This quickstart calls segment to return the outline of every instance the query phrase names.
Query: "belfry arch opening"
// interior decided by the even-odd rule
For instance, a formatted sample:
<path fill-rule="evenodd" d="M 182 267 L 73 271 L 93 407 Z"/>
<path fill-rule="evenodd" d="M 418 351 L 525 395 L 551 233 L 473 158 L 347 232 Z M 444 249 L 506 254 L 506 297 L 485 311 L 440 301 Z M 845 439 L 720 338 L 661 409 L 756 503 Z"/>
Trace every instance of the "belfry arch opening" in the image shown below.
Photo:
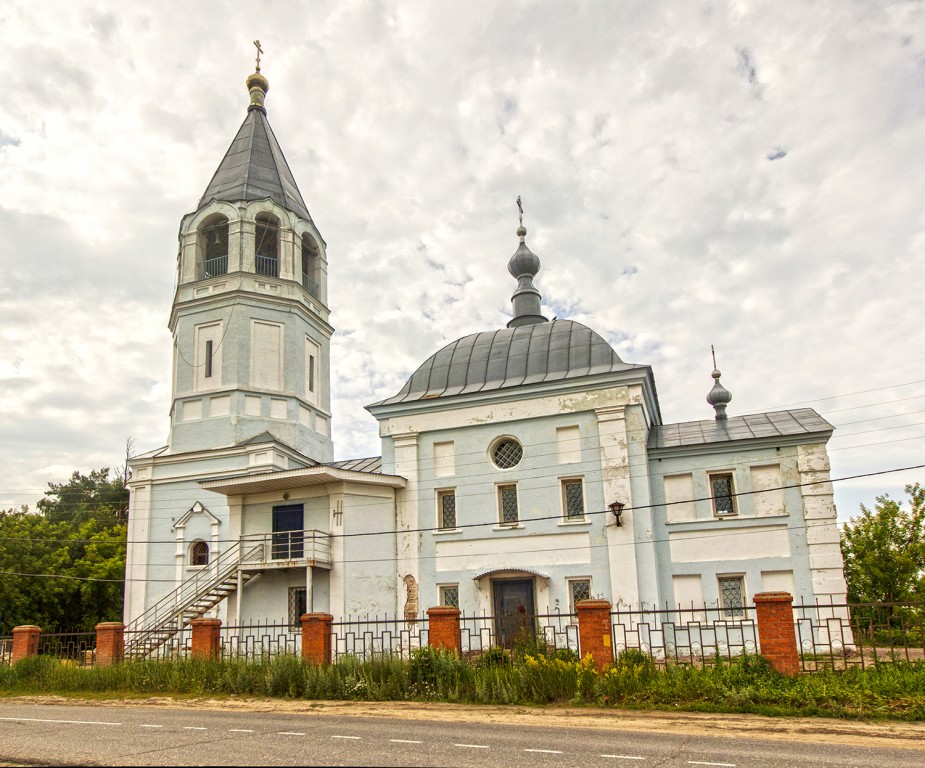
<path fill-rule="evenodd" d="M 255 239 L 255 272 L 259 275 L 274 277 L 279 277 L 279 239 L 280 223 L 278 218 L 268 213 L 261 213 L 256 216 Z"/>
<path fill-rule="evenodd" d="M 204 279 L 228 273 L 228 262 L 229 222 L 227 218 L 219 213 L 204 219 L 198 230 L 198 248 L 199 256 L 197 268 L 198 274 L 198 279 Z"/>
<path fill-rule="evenodd" d="M 313 237 L 306 232 L 301 238 L 301 279 L 303 287 L 315 298 L 320 298 L 320 258 L 318 246 Z"/>

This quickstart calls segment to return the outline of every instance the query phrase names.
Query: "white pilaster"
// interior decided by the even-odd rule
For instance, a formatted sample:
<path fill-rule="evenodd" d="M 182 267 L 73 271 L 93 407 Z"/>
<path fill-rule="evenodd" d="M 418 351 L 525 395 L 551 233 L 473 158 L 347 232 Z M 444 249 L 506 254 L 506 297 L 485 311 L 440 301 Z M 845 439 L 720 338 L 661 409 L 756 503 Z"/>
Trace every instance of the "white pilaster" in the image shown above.
<path fill-rule="evenodd" d="M 614 603 L 634 604 L 639 601 L 637 574 L 634 525 L 635 516 L 631 508 L 633 501 L 630 479 L 625 405 L 596 409 L 600 444 L 602 479 L 605 505 L 620 501 L 628 508 L 622 513 L 622 526 L 616 526 L 614 516 L 608 513 L 606 517 L 606 531 L 611 587 L 610 599 Z"/>

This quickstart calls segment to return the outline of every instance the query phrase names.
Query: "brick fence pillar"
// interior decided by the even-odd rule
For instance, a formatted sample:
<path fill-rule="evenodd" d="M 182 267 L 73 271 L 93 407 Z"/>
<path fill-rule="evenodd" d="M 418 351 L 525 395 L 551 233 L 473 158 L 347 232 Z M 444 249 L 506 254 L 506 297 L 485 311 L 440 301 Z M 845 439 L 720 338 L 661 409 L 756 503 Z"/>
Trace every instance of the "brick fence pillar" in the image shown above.
<path fill-rule="evenodd" d="M 41 631 L 41 627 L 33 625 L 24 625 L 13 628 L 13 641 L 11 655 L 11 663 L 15 663 L 19 660 L 37 655 L 39 638 Z"/>
<path fill-rule="evenodd" d="M 431 647 L 449 651 L 457 655 L 461 655 L 460 618 L 460 611 L 458 607 L 444 606 L 432 607 L 427 610 L 428 622 L 428 642 Z"/>
<path fill-rule="evenodd" d="M 191 655 L 192 659 L 206 660 L 219 658 L 221 654 L 221 620 L 215 619 L 198 618 L 191 621 L 192 636 L 191 643 Z"/>
<path fill-rule="evenodd" d="M 760 651 L 777 671 L 790 676 L 801 672 L 792 609 L 792 596 L 785 592 L 765 592 L 753 596 L 756 609 Z"/>
<path fill-rule="evenodd" d="M 302 660 L 318 665 L 327 665 L 331 663 L 332 653 L 332 629 L 333 615 L 326 613 L 315 613 L 301 615 L 302 633 Z"/>
<path fill-rule="evenodd" d="M 580 649 L 583 657 L 589 654 L 592 656 L 595 666 L 599 671 L 613 662 L 611 614 L 611 603 L 606 600 L 583 600 L 576 603 L 578 618 Z"/>
<path fill-rule="evenodd" d="M 118 622 L 104 622 L 96 625 L 96 650 L 95 665 L 100 666 L 108 666 L 123 660 L 124 650 L 124 636 L 125 624 Z"/>

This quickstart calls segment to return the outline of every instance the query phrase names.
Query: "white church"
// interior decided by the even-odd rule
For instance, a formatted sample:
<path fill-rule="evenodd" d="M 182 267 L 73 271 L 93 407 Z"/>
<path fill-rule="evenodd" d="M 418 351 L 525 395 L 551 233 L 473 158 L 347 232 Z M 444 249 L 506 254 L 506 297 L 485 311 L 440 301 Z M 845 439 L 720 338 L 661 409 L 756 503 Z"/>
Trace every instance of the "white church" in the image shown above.
<path fill-rule="evenodd" d="M 811 408 L 726 417 L 730 393 L 715 379 L 702 422 L 665 423 L 650 366 L 624 362 L 599 333 L 574 321 L 544 318 L 535 280 L 541 261 L 528 247 L 522 219 L 507 267 L 516 282 L 510 323 L 453 341 L 423 362 L 399 392 L 366 408 L 379 423 L 382 457 L 336 460 L 331 435 L 331 359 L 326 247 L 269 124 L 264 103 L 269 84 L 258 69 L 246 81 L 251 96 L 245 119 L 194 211 L 181 219 L 175 294 L 168 324 L 174 341 L 169 444 L 132 459 L 125 612 L 127 625 L 166 637 L 198 616 L 217 616 L 227 623 L 297 623 L 302 612 L 328 612 L 338 619 L 371 614 L 408 617 L 436 605 L 456 605 L 465 613 L 499 617 L 573 611 L 576 600 L 599 596 L 622 605 L 715 605 L 734 618 L 758 591 L 788 591 L 798 603 L 846 597 L 826 445 L 834 429 Z M 499 243 L 499 274 L 507 244 Z"/>

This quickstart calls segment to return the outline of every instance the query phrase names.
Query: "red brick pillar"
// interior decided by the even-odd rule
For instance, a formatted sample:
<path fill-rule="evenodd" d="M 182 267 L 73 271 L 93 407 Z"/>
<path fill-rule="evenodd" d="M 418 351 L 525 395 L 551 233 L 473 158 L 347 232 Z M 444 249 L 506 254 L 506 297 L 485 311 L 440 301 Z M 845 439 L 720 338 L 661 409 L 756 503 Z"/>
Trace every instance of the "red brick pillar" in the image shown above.
<path fill-rule="evenodd" d="M 331 663 L 332 651 L 332 640 L 331 627 L 333 620 L 333 615 L 326 613 L 315 613 L 301 615 L 302 633 L 302 660 L 318 665 L 327 665 Z"/>
<path fill-rule="evenodd" d="M 583 658 L 589 654 L 592 656 L 595 666 L 599 671 L 613 662 L 611 614 L 611 604 L 608 600 L 595 599 L 578 601 L 576 607 L 578 617 L 580 649 Z"/>
<path fill-rule="evenodd" d="M 11 663 L 15 663 L 19 660 L 37 655 L 39 638 L 41 631 L 41 627 L 33 625 L 24 625 L 13 628 L 13 640 L 11 656 Z"/>
<path fill-rule="evenodd" d="M 458 607 L 444 606 L 432 607 L 427 610 L 428 622 L 428 642 L 431 647 L 449 651 L 457 655 L 461 655 L 460 620 L 460 611 Z"/>
<path fill-rule="evenodd" d="M 221 637 L 220 633 L 222 622 L 218 619 L 197 618 L 192 620 L 191 625 L 192 630 L 191 655 L 192 659 L 206 660 L 219 658 L 221 654 Z"/>
<path fill-rule="evenodd" d="M 801 672 L 792 609 L 792 596 L 785 592 L 765 592 L 753 596 L 756 609 L 760 651 L 777 671 L 790 676 Z"/>
<path fill-rule="evenodd" d="M 104 622 L 96 625 L 96 650 L 95 665 L 100 666 L 108 666 L 123 660 L 124 648 L 124 635 L 125 625 L 120 622 Z"/>

